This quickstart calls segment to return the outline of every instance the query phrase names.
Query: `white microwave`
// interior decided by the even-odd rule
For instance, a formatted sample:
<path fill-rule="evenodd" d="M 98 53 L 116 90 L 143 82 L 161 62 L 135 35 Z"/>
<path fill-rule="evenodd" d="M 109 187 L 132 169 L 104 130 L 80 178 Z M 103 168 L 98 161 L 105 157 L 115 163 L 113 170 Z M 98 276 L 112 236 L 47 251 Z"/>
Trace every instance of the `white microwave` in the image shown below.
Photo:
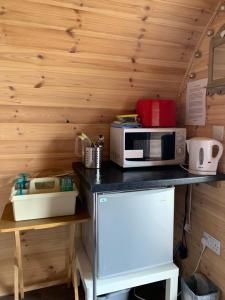
<path fill-rule="evenodd" d="M 174 165 L 184 163 L 185 159 L 185 154 L 186 128 L 122 128 L 110 127 L 110 159 L 123 168 L 136 167 L 141 167 L 169 165 Z"/>

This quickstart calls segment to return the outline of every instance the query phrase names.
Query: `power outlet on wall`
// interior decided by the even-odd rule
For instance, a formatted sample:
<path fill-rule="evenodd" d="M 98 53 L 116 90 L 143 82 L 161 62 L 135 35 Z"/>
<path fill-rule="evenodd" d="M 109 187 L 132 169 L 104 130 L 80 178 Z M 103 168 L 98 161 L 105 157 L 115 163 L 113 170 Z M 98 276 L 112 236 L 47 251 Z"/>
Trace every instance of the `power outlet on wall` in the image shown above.
<path fill-rule="evenodd" d="M 221 251 L 221 248 L 220 241 L 216 239 L 206 232 L 203 233 L 202 244 L 203 242 L 206 246 L 208 248 L 218 255 L 220 255 Z"/>

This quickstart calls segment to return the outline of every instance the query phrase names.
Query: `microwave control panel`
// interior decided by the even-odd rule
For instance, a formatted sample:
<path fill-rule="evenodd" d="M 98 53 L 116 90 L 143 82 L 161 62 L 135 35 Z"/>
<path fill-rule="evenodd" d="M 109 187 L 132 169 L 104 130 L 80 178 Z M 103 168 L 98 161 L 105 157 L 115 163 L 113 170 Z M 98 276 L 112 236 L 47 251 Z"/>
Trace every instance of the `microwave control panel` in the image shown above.
<path fill-rule="evenodd" d="M 186 150 L 185 152 L 186 144 L 185 146 L 186 136 L 186 129 L 180 128 L 181 129 L 177 129 L 176 134 L 176 159 L 180 160 L 181 159 L 185 160 L 185 156 Z"/>

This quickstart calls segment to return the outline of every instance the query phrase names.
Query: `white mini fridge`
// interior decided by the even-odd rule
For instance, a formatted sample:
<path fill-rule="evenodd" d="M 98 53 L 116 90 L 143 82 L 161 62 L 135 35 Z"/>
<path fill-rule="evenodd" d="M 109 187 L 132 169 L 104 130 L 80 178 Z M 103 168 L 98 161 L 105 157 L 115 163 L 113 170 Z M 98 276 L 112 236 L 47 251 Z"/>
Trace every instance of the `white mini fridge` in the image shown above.
<path fill-rule="evenodd" d="M 173 261 L 173 239 L 174 217 L 174 187 L 169 188 L 155 189 L 128 192 L 104 193 L 97 195 L 97 277 L 102 278 L 142 270 L 147 268 L 169 263 Z M 91 262 L 93 257 L 92 246 L 92 221 L 82 226 L 82 240 L 88 256 Z M 85 197 L 90 214 L 92 214 L 93 200 L 93 194 L 89 193 Z"/>

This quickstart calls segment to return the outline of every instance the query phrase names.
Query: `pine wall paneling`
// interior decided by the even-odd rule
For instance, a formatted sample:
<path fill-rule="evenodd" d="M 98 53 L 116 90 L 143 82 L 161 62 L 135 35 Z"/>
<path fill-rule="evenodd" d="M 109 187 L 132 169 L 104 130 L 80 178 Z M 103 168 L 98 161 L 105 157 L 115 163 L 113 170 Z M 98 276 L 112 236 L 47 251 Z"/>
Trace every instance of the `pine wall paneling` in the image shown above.
<path fill-rule="evenodd" d="M 194 269 L 201 251 L 201 238 L 204 230 L 221 241 L 221 256 L 218 256 L 209 250 L 206 250 L 202 258 L 199 271 L 207 276 L 218 285 L 222 293 L 221 300 L 225 299 L 225 241 L 224 237 L 225 231 L 225 203 L 224 199 L 225 191 L 225 183 L 220 183 L 219 185 L 213 186 L 205 184 L 195 185 L 193 189 L 192 216 L 192 230 L 190 234 L 187 234 L 188 238 L 188 243 L 189 255 L 188 259 L 182 261 L 182 270 L 184 275 L 190 275 Z M 212 137 L 212 125 L 219 125 L 225 126 L 225 119 L 224 115 L 225 109 L 225 96 L 215 95 L 211 97 L 207 97 L 207 115 L 206 126 L 188 126 L 188 137 L 199 136 L 203 136 Z M 192 66 L 191 71 L 196 73 L 196 79 L 208 78 L 208 60 L 210 37 L 205 36 L 199 49 L 202 53 L 202 57 L 194 60 Z M 184 210 L 184 188 L 177 189 L 176 214 L 176 241 L 180 240 L 181 234 L 182 222 Z M 216 31 L 225 23 L 225 12 L 220 12 L 211 27 Z M 185 91 L 184 89 L 182 98 L 179 104 L 181 120 L 179 121 L 184 123 L 185 99 Z M 225 171 L 225 155 L 224 153 L 219 166 L 221 171 Z"/>
<path fill-rule="evenodd" d="M 134 111 L 136 99 L 146 97 L 169 98 L 178 99 L 178 90 L 194 48 L 217 3 L 213 0 L 96 0 L 0 0 L 0 213 L 8 200 L 13 177 L 22 170 L 34 175 L 43 174 L 47 175 L 71 171 L 71 162 L 79 159 L 74 156 L 74 140 L 77 133 L 83 131 L 94 137 L 102 132 L 106 137 L 105 158 L 109 155 L 109 125 L 116 114 Z M 22 242 L 26 254 L 23 259 L 26 283 L 34 284 L 54 279 L 65 278 L 65 253 L 68 233 L 65 228 L 43 231 L 25 233 Z M 0 295 L 12 292 L 13 239 L 11 235 L 0 235 Z"/>

